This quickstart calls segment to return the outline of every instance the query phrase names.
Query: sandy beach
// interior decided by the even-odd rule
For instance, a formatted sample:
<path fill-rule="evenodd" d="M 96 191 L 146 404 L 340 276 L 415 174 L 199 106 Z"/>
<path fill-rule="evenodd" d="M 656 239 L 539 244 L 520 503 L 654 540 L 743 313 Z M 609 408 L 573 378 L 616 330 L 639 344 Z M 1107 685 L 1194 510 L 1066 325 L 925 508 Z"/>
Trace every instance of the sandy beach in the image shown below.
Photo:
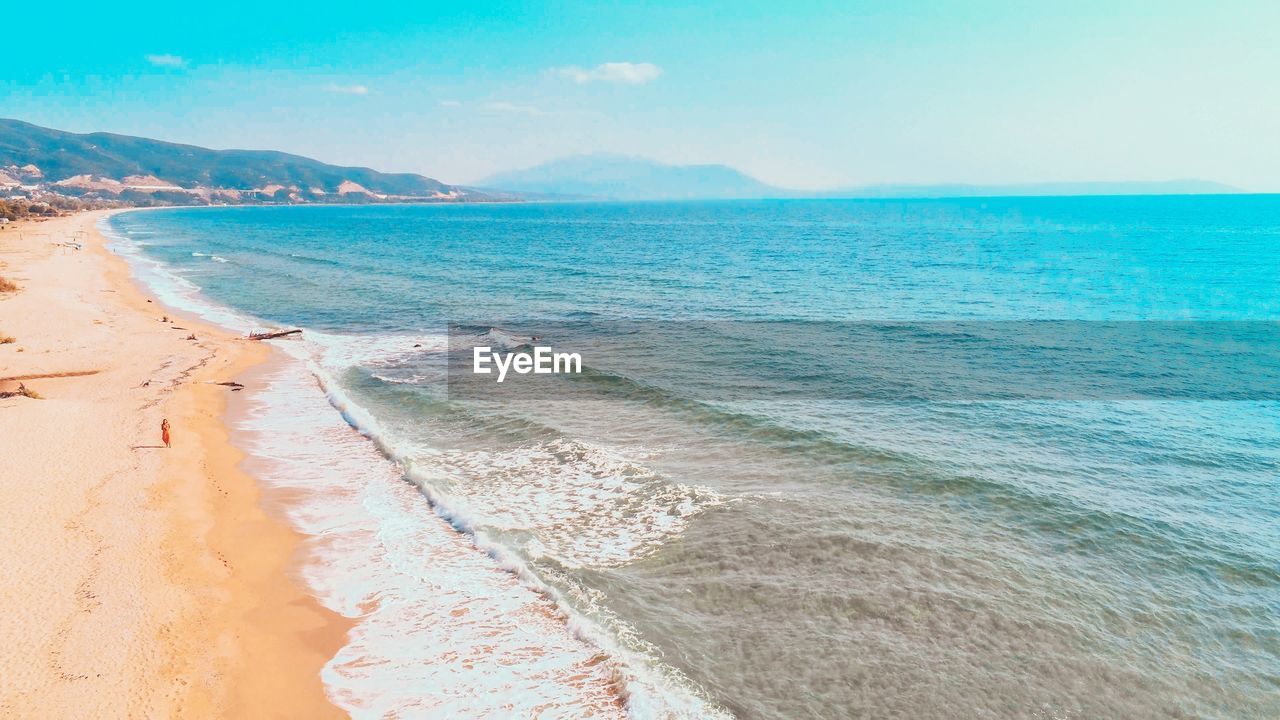
<path fill-rule="evenodd" d="M 228 443 L 223 417 L 231 388 L 212 383 L 230 381 L 269 356 L 270 350 L 165 309 L 133 285 L 125 262 L 109 253 L 95 227 L 99 212 L 0 229 L 0 276 L 16 282 L 17 291 L 0 293 L 0 338 L 13 338 L 0 346 L 0 393 L 24 386 L 39 396 L 0 399 L 0 592 L 0 717 L 67 717 L 325 717 L 342 715 L 325 697 L 318 671 L 344 642 L 347 622 L 312 601 L 291 571 L 300 536 L 264 508 L 255 481 L 237 467 L 242 456 Z M 173 427 L 173 448 L 163 448 L 159 426 L 166 417 Z M 83 251 L 56 245 L 82 232 Z"/>

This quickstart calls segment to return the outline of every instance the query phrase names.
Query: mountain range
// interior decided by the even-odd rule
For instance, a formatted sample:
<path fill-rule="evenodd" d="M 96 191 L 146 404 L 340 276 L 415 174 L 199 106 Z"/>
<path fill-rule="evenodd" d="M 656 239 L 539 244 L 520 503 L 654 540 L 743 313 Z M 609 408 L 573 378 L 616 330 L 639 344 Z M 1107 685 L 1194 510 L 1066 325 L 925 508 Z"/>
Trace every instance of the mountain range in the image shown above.
<path fill-rule="evenodd" d="M 80 134 L 46 128 L 17 120 L 0 119 L 0 186 L 40 187 L 62 195 L 112 197 L 162 196 L 169 201 L 180 202 L 186 195 L 191 202 L 243 202 L 269 200 L 299 202 L 407 201 L 449 201 L 489 199 L 479 193 L 414 173 L 389 174 L 362 167 L 342 167 L 283 152 L 251 150 L 219 150 L 103 132 Z"/>
<path fill-rule="evenodd" d="M 794 196 L 796 192 L 771 186 L 725 165 L 670 165 L 643 158 L 601 153 L 568 157 L 547 162 L 530 168 L 493 175 L 477 183 L 478 187 L 521 193 L 587 199 L 633 200 L 750 199 Z"/>
<path fill-rule="evenodd" d="M 553 160 L 530 168 L 494 175 L 477 183 L 478 187 L 562 199 L 652 200 L 803 198 L 935 198 L 958 197 L 1116 195 L 1216 194 L 1242 192 L 1237 188 L 1211 181 L 1193 180 L 1106 182 L 1067 182 L 999 185 L 949 184 L 922 185 L 900 184 L 869 185 L 817 191 L 794 190 L 770 185 L 725 165 L 670 165 L 643 158 L 609 154 L 589 154 Z"/>
<path fill-rule="evenodd" d="M 801 191 L 772 186 L 728 166 L 716 164 L 673 165 L 642 158 L 610 154 L 579 155 L 550 161 L 533 167 L 494 175 L 479 183 L 480 189 L 447 184 L 426 176 L 409 173 L 384 173 L 362 167 L 344 167 L 278 151 L 213 149 L 103 132 L 80 134 L 45 128 L 18 120 L 0 119 L 0 197 L 74 197 L 129 204 L 433 202 L 536 200 L 679 200 L 793 198 L 924 198 L 1002 196 L 1192 194 L 1241 192 L 1236 188 L 1203 180 L 1055 183 L 1012 185 L 873 185 L 822 191 Z"/>

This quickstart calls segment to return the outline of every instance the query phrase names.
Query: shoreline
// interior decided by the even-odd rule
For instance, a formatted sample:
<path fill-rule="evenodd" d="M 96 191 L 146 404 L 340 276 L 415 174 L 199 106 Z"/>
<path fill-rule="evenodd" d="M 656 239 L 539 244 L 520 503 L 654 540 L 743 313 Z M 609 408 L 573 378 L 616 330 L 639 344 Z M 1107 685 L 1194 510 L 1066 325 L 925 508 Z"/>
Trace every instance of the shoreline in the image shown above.
<path fill-rule="evenodd" d="M 429 488 L 407 476 L 403 458 L 393 453 L 382 438 L 348 415 L 350 402 L 322 359 L 339 337 L 312 330 L 308 339 L 278 346 L 270 358 L 240 376 L 256 392 L 229 396 L 227 424 L 233 443 L 247 453 L 241 466 L 258 478 L 263 505 L 303 533 L 302 561 L 295 566 L 322 604 L 352 621 L 348 641 L 324 668 L 325 690 L 345 709 L 378 716 L 429 709 L 442 715 L 513 711 L 512 700 L 494 694 L 495 687 L 521 688 L 516 704 L 536 714 L 552 707 L 569 708 L 597 717 L 623 717 L 633 691 L 650 698 L 663 682 L 658 676 L 638 677 L 603 629 L 576 615 L 561 594 L 530 573 L 521 561 L 457 525 L 435 505 Z M 265 321 L 197 295 L 161 263 L 142 255 L 136 263 L 130 241 L 121 252 L 161 298 L 191 314 L 241 333 Z M 422 639 L 405 648 L 400 640 L 407 631 Z"/>
<path fill-rule="evenodd" d="M 189 286 L 126 241 L 111 255 L 102 246 L 115 235 L 106 228 L 91 243 L 128 288 L 146 287 L 154 302 L 140 296 L 134 302 L 149 326 L 182 338 L 194 328 L 201 340 L 193 345 L 218 344 L 220 371 L 201 357 L 182 360 L 200 373 L 182 380 L 201 407 L 184 416 L 164 409 L 175 430 L 175 454 L 184 434 L 198 429 L 199 445 L 223 448 L 212 461 L 200 451 L 178 464 L 204 467 L 203 478 L 243 477 L 242 500 L 226 500 L 224 484 L 207 479 L 204 506 L 177 507 L 183 528 L 198 535 L 202 548 L 182 547 L 181 556 L 213 555 L 214 573 L 239 575 L 234 589 L 189 568 L 190 560 L 173 564 L 187 587 L 200 584 L 224 599 L 201 607 L 202 615 L 181 630 L 199 636 L 201 664 L 171 672 L 171 683 L 183 686 L 182 710 L 201 716 L 325 717 L 340 715 L 339 708 L 382 716 L 411 708 L 448 714 L 485 707 L 511 712 L 511 701 L 493 693 L 494 687 L 520 688 L 518 704 L 533 713 L 560 707 L 599 717 L 624 717 L 634 701 L 641 707 L 703 706 L 701 694 L 651 671 L 645 658 L 634 656 L 590 620 L 577 616 L 561 594 L 482 537 L 460 529 L 433 504 L 429 489 L 406 475 L 400 459 L 349 417 L 325 387 L 333 379 L 311 366 L 291 349 L 247 341 L 241 334 L 259 320 L 188 295 Z M 253 674 L 260 657 L 292 673 L 287 679 Z M 245 382 L 252 394 L 206 383 L 229 380 Z M 410 651 L 399 643 L 405 631 L 424 634 Z M 104 212 L 79 217 L 94 229 Z M 191 544 L 179 534 L 158 544 Z M 421 687 L 446 687 L 450 692 L 422 694 Z M 383 532 L 394 527 L 396 541 L 387 546 Z M 319 707 L 304 708 L 281 689 Z M 134 714 L 167 714 L 171 705 Z M 189 493 L 175 486 L 165 490 L 170 497 Z M 158 310 L 177 323 L 159 324 Z M 311 336 L 324 347 L 328 335 Z M 58 227 L 42 223 L 41 234 Z"/>
<path fill-rule="evenodd" d="M 19 378 L 44 399 L 17 397 L 0 400 L 0 452 L 12 459 L 0 472 L 0 538 L 10 550 L 0 562 L 8 587 L 0 592 L 0 640 L 6 648 L 0 667 L 8 680 L 0 693 L 0 715 L 36 718 L 56 706 L 61 713 L 94 716 L 167 716 L 342 717 L 323 688 L 319 671 L 345 642 L 351 622 L 324 608 L 296 579 L 297 556 L 303 537 L 272 509 L 257 482 L 239 467 L 244 455 L 229 442 L 228 388 L 206 383 L 233 380 L 268 360 L 273 351 L 147 298 L 124 259 L 108 251 L 96 221 L 117 209 L 10 226 L 0 232 L 0 275 L 15 280 L 20 290 L 0 295 L 0 333 L 16 340 L 0 346 L 0 378 Z M 168 418 L 175 429 L 172 450 L 157 448 L 159 418 Z M 73 251 L 52 245 L 77 230 L 87 233 L 84 251 Z M 0 392 L 18 382 L 0 380 Z"/>

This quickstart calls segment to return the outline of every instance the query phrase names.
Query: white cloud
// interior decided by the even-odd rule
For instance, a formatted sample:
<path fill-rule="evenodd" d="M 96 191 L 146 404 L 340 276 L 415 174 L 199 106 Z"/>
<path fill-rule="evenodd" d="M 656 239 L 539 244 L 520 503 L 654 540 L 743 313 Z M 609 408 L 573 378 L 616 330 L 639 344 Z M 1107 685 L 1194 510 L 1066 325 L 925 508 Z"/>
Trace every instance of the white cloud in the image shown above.
<path fill-rule="evenodd" d="M 462 103 L 456 100 L 443 100 L 438 103 L 442 107 L 448 107 L 452 108 L 461 107 Z"/>
<path fill-rule="evenodd" d="M 548 114 L 536 107 L 528 105 L 520 105 L 502 101 L 486 102 L 482 107 L 487 110 L 515 114 L 521 114 L 531 116 L 542 116 Z"/>
<path fill-rule="evenodd" d="M 568 66 L 559 68 L 555 71 L 562 76 L 572 79 L 575 83 L 584 84 L 596 81 L 635 85 L 645 84 L 658 78 L 663 72 L 661 68 L 651 63 L 607 62 L 590 69 L 586 69 L 576 66 Z"/>
<path fill-rule="evenodd" d="M 366 95 L 370 92 L 368 87 L 364 85 L 340 85 L 331 83 L 324 87 L 326 92 L 342 94 L 357 95 Z"/>
<path fill-rule="evenodd" d="M 169 67 L 173 68 L 184 67 L 186 64 L 186 60 L 180 56 L 169 54 L 149 54 L 144 57 L 151 64 L 158 67 Z"/>

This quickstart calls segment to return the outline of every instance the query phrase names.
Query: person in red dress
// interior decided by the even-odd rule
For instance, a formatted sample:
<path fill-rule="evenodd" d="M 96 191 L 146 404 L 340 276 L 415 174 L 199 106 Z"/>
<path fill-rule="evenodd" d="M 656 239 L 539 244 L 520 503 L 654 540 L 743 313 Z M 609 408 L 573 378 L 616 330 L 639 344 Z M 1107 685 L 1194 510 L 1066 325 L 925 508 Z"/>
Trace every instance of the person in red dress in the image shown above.
<path fill-rule="evenodd" d="M 170 425 L 167 419 L 163 419 L 161 425 L 161 431 L 163 443 L 167 447 L 171 447 L 170 429 Z"/>

